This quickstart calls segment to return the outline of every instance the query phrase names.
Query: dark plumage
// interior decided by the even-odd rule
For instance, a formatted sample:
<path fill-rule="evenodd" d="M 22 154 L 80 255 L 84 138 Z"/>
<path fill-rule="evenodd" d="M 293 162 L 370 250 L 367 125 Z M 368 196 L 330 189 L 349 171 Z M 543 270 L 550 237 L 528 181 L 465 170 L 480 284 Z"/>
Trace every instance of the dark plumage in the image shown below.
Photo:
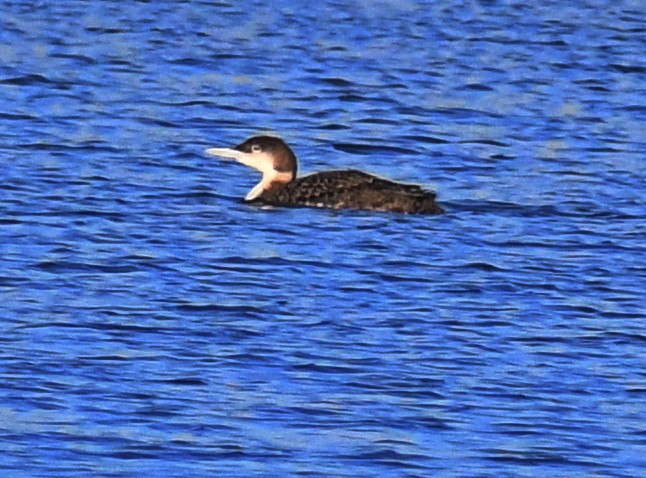
<path fill-rule="evenodd" d="M 212 148 L 206 152 L 216 156 L 234 159 L 258 170 L 263 173 L 263 180 L 247 195 L 246 200 L 276 206 L 298 206 L 321 207 L 338 209 L 345 208 L 417 214 L 440 214 L 444 210 L 435 202 L 436 194 L 415 185 L 395 182 L 356 170 L 337 170 L 314 173 L 297 178 L 297 159 L 292 150 L 279 138 L 268 136 L 255 136 L 231 149 L 223 148 Z"/>
<path fill-rule="evenodd" d="M 322 207 L 338 209 L 346 208 L 421 214 L 438 214 L 444 212 L 435 201 L 435 193 L 423 190 L 420 186 L 394 182 L 357 170 L 335 170 L 315 173 L 298 178 L 287 183 L 277 184 L 272 188 L 264 190 L 255 200 L 267 204 L 279 206 L 299 206 Z"/>

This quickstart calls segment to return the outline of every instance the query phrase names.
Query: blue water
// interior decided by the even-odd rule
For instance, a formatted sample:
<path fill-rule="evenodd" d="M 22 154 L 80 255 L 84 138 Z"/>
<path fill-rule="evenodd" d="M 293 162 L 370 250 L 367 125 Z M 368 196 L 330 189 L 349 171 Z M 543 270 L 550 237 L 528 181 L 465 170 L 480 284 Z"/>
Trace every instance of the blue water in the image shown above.
<path fill-rule="evenodd" d="M 449 1 L 191 2 L 36 2 L 0 1 L 0 212 L 0 476 L 5 477 L 289 477 L 638 477 L 646 473 L 646 279 L 646 82 L 644 1 L 575 0 L 570 2 Z M 203 155 L 205 147 L 234 145 L 252 134 L 269 132 L 283 136 L 301 158 L 301 171 L 355 167 L 436 190 L 446 215 L 429 217 L 366 212 L 254 207 L 240 201 L 259 179 L 253 170 Z"/>

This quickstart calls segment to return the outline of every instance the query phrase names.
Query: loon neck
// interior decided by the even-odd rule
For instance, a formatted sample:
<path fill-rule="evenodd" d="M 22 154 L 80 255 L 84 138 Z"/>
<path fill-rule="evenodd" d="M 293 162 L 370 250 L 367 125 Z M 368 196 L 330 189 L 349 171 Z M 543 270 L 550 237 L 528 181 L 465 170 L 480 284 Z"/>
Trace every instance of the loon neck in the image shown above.
<path fill-rule="evenodd" d="M 247 201 L 251 201 L 257 198 L 265 192 L 271 192 L 279 190 L 284 187 L 295 178 L 292 172 L 282 172 L 280 171 L 272 170 L 270 171 L 263 172 L 263 176 L 260 182 L 247 194 L 245 198 Z"/>

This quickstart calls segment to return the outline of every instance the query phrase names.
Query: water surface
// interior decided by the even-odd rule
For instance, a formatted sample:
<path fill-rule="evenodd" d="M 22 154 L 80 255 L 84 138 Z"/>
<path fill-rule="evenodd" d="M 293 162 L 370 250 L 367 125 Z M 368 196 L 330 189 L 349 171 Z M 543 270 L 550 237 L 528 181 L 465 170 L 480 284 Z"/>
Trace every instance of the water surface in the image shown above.
<path fill-rule="evenodd" d="M 0 222 L 0 471 L 6 477 L 158 476 L 479 477 L 589 476 L 636 477 L 646 469 L 644 344 L 645 208 L 646 33 L 641 0 L 544 2 L 538 7 L 511 1 L 450 2 L 324 1 L 305 7 L 294 2 L 65 2 L 0 2 L 0 106 L 1 143 Z M 205 147 L 234 145 L 252 134 L 269 132 L 283 136 L 301 158 L 301 170 L 359 168 L 436 190 L 448 214 L 432 217 L 363 212 L 250 207 L 240 200 L 258 179 L 253 170 L 204 156 Z"/>

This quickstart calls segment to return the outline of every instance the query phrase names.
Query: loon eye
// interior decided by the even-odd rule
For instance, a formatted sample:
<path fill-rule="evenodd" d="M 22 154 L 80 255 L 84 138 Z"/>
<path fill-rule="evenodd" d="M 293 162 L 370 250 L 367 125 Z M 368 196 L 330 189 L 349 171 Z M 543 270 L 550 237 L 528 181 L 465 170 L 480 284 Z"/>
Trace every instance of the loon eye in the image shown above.
<path fill-rule="evenodd" d="M 252 144 L 251 151 L 254 153 L 258 153 L 262 151 L 261 145 L 255 144 L 253 146 Z"/>

